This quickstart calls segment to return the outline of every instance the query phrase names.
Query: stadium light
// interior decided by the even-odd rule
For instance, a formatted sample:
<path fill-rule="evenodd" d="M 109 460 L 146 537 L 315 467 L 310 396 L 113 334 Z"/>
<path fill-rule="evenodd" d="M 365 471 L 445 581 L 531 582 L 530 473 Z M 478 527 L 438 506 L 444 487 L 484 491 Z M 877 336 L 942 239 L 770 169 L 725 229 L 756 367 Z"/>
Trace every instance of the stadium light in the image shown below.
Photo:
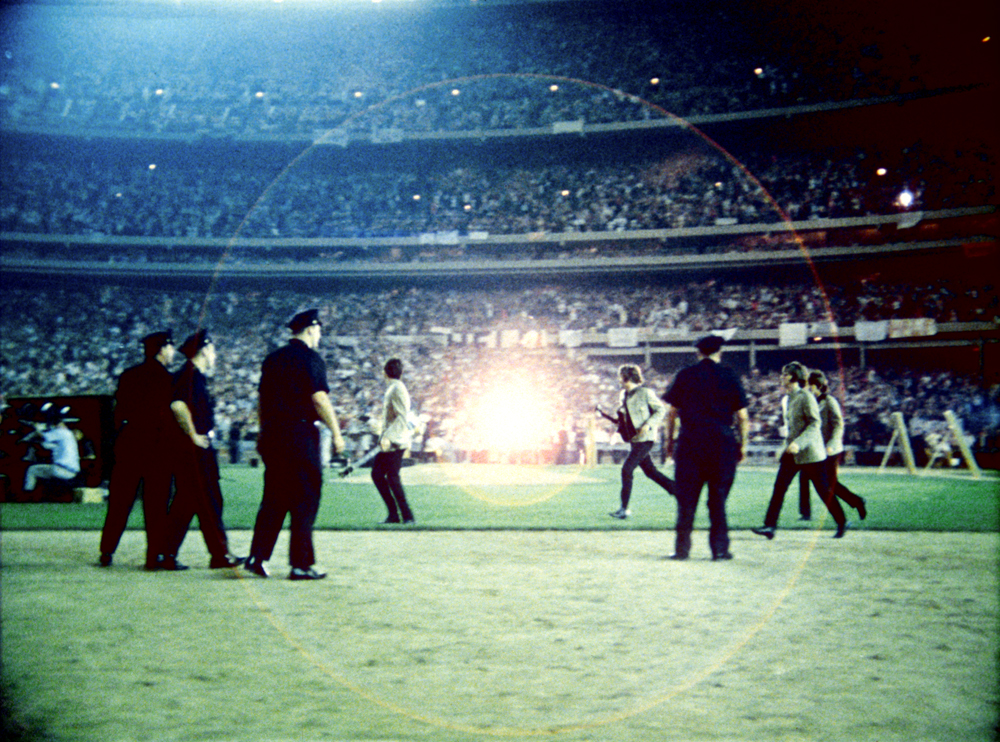
<path fill-rule="evenodd" d="M 885 176 L 887 173 L 887 169 L 883 167 L 879 167 L 876 171 L 877 176 Z"/>
<path fill-rule="evenodd" d="M 909 208 L 913 204 L 914 198 L 914 194 L 907 188 L 902 191 L 897 198 L 897 203 L 903 208 Z"/>

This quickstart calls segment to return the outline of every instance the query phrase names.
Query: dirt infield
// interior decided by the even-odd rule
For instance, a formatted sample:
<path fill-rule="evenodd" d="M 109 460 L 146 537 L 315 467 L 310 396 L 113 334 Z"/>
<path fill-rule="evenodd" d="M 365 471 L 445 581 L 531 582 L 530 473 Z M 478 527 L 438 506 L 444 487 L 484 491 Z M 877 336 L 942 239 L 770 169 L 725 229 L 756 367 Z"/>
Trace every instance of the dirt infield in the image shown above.
<path fill-rule="evenodd" d="M 998 535 L 856 532 L 837 542 L 827 532 L 782 532 L 772 543 L 744 532 L 734 533 L 733 562 L 708 561 L 704 533 L 696 533 L 695 559 L 682 563 L 667 561 L 673 535 L 654 532 L 401 532 L 317 533 L 317 553 L 330 578 L 313 584 L 286 581 L 284 533 L 268 581 L 243 577 L 243 571 L 209 571 L 201 540 L 193 533 L 181 557 L 194 567 L 187 572 L 148 574 L 142 570 L 143 535 L 128 531 L 113 569 L 94 568 L 98 534 L 91 532 L 5 532 L 2 536 L 2 673 L 16 719 L 35 738 L 61 740 L 463 740 L 546 737 L 566 741 L 732 740 L 992 740 L 998 715 Z M 246 553 L 250 533 L 231 533 L 234 551 Z"/>

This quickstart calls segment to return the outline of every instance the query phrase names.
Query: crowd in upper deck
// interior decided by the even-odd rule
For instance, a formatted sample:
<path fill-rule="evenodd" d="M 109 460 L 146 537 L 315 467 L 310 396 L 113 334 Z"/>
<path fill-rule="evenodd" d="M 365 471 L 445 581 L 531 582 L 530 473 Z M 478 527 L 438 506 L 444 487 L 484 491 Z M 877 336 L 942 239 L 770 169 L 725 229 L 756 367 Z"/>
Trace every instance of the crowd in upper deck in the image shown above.
<path fill-rule="evenodd" d="M 830 9 L 782 4 L 603 2 L 555 3 L 460 7 L 296 8 L 283 4 L 217 9 L 204 6 L 124 5 L 101 12 L 89 6 L 31 4 L 6 13 L 0 66 L 0 123 L 5 128 L 148 135 L 195 134 L 312 138 L 332 129 L 350 136 L 378 131 L 444 132 L 545 127 L 565 120 L 598 123 L 647 120 L 673 114 L 685 117 L 868 98 L 978 84 L 991 76 L 978 19 L 947 13 L 931 28 L 914 14 L 894 14 L 895 6 L 849 3 Z"/>
<path fill-rule="evenodd" d="M 786 218 L 801 221 L 976 206 L 997 202 L 996 168 L 985 150 L 933 151 L 916 143 L 900 152 L 841 148 L 791 155 L 752 156 L 738 165 L 702 143 L 691 141 L 689 147 L 658 157 L 600 163 L 567 160 L 548 164 L 490 165 L 479 162 L 358 169 L 335 168 L 307 158 L 284 170 L 282 162 L 232 163 L 217 161 L 186 162 L 178 156 L 163 162 L 120 162 L 81 154 L 59 157 L 14 153 L 0 163 L 0 231 L 48 234 L 201 238 L 254 237 L 277 238 L 388 238 L 444 233 L 496 235 L 542 233 L 593 233 L 709 227 L 726 224 L 772 224 Z M 904 206 L 899 199 L 904 192 L 910 199 Z"/>

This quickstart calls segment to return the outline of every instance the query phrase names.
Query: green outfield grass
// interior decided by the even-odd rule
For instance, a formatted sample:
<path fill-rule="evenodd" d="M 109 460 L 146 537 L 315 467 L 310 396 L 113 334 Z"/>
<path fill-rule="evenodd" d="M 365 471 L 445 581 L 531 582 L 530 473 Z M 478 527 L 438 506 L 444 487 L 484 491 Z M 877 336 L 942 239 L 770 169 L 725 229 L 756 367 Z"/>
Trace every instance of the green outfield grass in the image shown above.
<path fill-rule="evenodd" d="M 619 467 L 610 465 L 588 468 L 564 466 L 474 465 L 419 465 L 403 469 L 403 480 L 420 529 L 478 529 L 639 530 L 672 528 L 676 517 L 675 501 L 637 471 L 631 506 L 633 517 L 624 522 L 609 518 L 607 513 L 618 505 Z M 846 512 L 854 527 L 878 530 L 974 532 L 994 532 L 1000 529 L 1000 479 L 991 471 L 976 480 L 966 473 L 917 475 L 869 469 L 844 469 L 841 481 L 868 501 L 869 517 L 861 523 L 852 509 Z M 386 513 L 365 469 L 344 480 L 328 473 L 317 529 L 348 530 L 399 528 L 380 524 Z M 63 529 L 78 530 L 101 529 L 107 507 L 103 504 L 9 503 L 0 506 L 0 527 L 6 530 Z M 224 520 L 229 529 L 252 528 L 262 489 L 262 469 L 245 466 L 223 466 L 222 483 L 225 500 Z M 744 529 L 761 524 L 775 474 L 774 468 L 748 467 L 740 469 L 728 505 L 730 527 Z M 787 495 L 780 526 L 786 528 L 833 527 L 819 499 L 813 494 L 813 522 L 799 523 L 797 481 Z M 142 529 L 141 505 L 136 503 L 128 528 Z M 701 503 L 695 527 L 707 527 L 706 507 Z"/>

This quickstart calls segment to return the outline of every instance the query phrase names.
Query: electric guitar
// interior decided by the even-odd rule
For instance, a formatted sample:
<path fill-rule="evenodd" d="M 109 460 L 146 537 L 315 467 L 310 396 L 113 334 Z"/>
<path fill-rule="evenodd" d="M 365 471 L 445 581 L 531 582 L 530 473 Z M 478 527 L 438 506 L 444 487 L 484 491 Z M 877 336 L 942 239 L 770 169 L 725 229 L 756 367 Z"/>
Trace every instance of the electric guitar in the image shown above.
<path fill-rule="evenodd" d="M 637 432 L 624 408 L 619 409 L 615 417 L 606 412 L 598 405 L 595 409 L 597 413 L 617 426 L 617 431 L 625 442 L 630 442 L 635 436 Z"/>

